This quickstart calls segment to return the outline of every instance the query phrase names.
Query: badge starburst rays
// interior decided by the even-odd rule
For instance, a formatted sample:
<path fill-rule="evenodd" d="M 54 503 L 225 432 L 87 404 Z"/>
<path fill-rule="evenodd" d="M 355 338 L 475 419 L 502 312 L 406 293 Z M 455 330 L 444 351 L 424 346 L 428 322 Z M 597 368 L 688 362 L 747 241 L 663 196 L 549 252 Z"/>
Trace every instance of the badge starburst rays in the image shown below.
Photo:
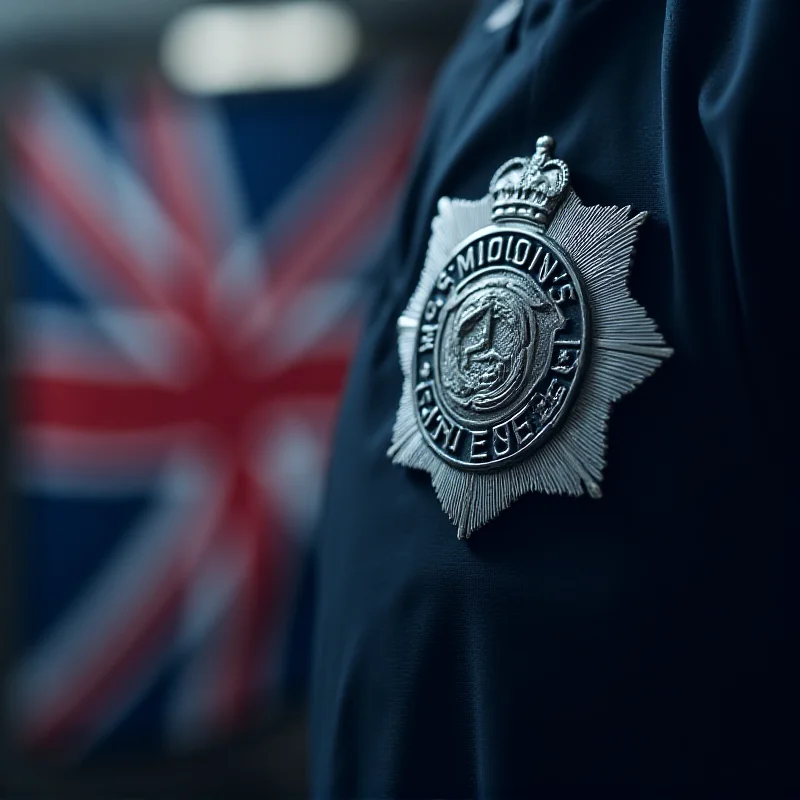
<path fill-rule="evenodd" d="M 607 427 L 612 404 L 650 375 L 672 352 L 643 307 L 633 299 L 628 288 L 628 274 L 639 229 L 647 213 L 632 214 L 631 206 L 584 206 L 571 188 L 544 234 L 569 255 L 579 275 L 591 312 L 591 351 L 578 396 L 560 428 L 528 458 L 511 467 L 490 472 L 460 471 L 439 458 L 424 440 L 415 415 L 412 369 L 416 336 L 429 293 L 457 246 L 472 234 L 492 224 L 492 201 L 489 195 L 478 202 L 444 198 L 440 201 L 420 282 L 398 322 L 400 363 L 405 378 L 389 455 L 396 464 L 429 472 L 441 505 L 458 530 L 458 538 L 466 538 L 524 494 L 533 491 L 550 494 L 601 496 L 601 483 L 606 462 Z"/>

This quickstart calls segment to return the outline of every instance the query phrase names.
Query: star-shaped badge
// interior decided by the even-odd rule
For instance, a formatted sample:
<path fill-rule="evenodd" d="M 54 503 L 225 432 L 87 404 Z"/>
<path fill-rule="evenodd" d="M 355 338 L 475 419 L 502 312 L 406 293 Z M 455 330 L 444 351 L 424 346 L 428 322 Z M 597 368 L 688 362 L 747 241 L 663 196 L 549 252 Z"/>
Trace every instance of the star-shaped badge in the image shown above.
<path fill-rule="evenodd" d="M 627 280 L 635 242 L 646 213 L 632 214 L 630 207 L 584 206 L 570 187 L 568 165 L 552 156 L 554 144 L 550 137 L 540 137 L 533 158 L 512 158 L 492 178 L 488 196 L 478 201 L 441 199 L 419 284 L 398 323 L 400 362 L 405 379 L 389 454 L 396 464 L 428 471 L 443 508 L 465 539 L 527 491 L 600 498 L 606 446 L 606 431 L 611 405 L 652 373 L 671 352 L 645 310 L 630 296 Z"/>

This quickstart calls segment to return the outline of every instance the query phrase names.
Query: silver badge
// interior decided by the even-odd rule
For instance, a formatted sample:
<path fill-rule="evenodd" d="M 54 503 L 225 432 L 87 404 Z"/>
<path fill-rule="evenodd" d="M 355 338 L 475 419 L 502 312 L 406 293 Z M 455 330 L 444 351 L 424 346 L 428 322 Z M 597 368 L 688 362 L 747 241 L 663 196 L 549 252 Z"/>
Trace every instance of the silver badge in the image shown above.
<path fill-rule="evenodd" d="M 563 161 L 552 158 L 553 139 L 541 137 L 533 158 L 515 158 L 503 165 L 491 181 L 489 195 L 477 202 L 441 199 L 420 282 L 398 324 L 400 361 L 405 380 L 389 455 L 396 464 L 428 471 L 443 507 L 464 539 L 528 491 L 600 498 L 610 405 L 652 373 L 671 352 L 644 309 L 629 295 L 627 279 L 637 233 L 647 213 L 632 215 L 630 207 L 584 206 L 569 185 L 569 170 Z"/>

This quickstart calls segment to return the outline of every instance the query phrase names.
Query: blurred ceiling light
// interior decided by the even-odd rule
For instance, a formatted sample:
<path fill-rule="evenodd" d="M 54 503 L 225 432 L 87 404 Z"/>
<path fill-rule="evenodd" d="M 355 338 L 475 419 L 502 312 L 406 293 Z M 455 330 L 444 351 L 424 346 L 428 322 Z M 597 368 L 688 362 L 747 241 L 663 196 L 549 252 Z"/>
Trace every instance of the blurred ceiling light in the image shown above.
<path fill-rule="evenodd" d="M 270 89 L 304 88 L 328 83 L 346 74 L 357 60 L 361 42 L 359 24 L 351 10 L 337 3 L 320 0 L 298 0 L 261 5 L 203 5 L 186 10 L 177 16 L 167 28 L 162 44 L 162 63 L 167 76 L 180 88 L 193 93 L 210 94 Z"/>

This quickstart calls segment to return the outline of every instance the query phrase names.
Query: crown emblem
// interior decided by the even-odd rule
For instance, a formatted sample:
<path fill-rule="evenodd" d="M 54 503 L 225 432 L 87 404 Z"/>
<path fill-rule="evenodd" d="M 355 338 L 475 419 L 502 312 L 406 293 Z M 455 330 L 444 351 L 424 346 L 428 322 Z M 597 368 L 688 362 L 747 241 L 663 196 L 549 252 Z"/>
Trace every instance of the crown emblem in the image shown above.
<path fill-rule="evenodd" d="M 543 229 L 549 224 L 553 214 L 564 197 L 569 185 L 569 170 L 565 161 L 551 158 L 555 145 L 554 140 L 548 136 L 542 136 L 537 141 L 535 154 L 530 158 L 514 158 L 504 164 L 495 174 L 490 184 L 490 192 L 492 199 L 492 221 L 516 219 L 523 219 Z"/>

